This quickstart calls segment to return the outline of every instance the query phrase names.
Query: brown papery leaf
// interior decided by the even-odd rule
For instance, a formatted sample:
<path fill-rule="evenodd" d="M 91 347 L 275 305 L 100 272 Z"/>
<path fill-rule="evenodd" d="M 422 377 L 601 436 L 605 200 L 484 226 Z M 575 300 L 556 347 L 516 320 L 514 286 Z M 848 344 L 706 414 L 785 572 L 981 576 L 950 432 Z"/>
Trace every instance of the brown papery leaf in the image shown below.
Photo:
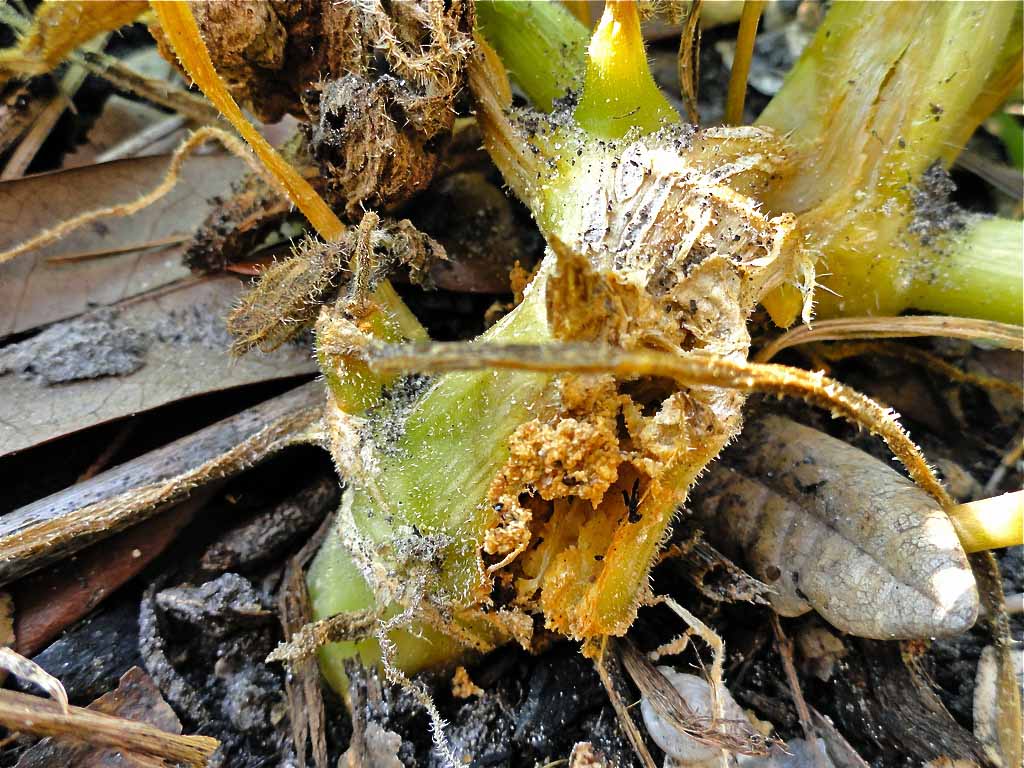
<path fill-rule="evenodd" d="M 303 346 L 287 345 L 272 354 L 254 354 L 235 362 L 226 354 L 231 342 L 223 319 L 242 291 L 242 284 L 233 277 L 206 280 L 144 298 L 140 298 L 54 326 L 38 335 L 0 350 L 0 382 L 5 392 L 0 404 L 0 455 L 20 450 L 78 430 L 195 395 L 260 382 L 315 372 L 314 362 Z"/>
<path fill-rule="evenodd" d="M 164 240 L 173 235 L 190 235 L 211 211 L 210 197 L 228 192 L 231 182 L 240 176 L 245 164 L 228 155 L 212 155 L 184 164 L 177 186 L 165 197 L 142 212 L 124 219 L 107 219 L 72 233 L 57 243 L 0 265 L 0 336 L 19 332 L 79 314 L 96 305 L 108 305 L 178 280 L 189 274 L 180 261 L 186 245 L 69 262 L 49 262 L 50 257 L 87 252 L 108 251 Z M 0 183 L 0 252 L 82 212 L 135 199 L 161 181 L 168 165 L 168 157 L 149 157 L 119 161 Z"/>

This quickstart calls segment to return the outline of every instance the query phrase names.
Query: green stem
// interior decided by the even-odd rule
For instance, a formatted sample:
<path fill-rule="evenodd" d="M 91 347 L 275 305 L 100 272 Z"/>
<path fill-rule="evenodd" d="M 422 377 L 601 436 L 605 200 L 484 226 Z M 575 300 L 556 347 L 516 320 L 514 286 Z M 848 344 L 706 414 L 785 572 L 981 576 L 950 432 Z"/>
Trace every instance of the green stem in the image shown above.
<path fill-rule="evenodd" d="M 510 74 L 538 109 L 550 111 L 555 100 L 564 97 L 568 91 L 580 87 L 589 32 L 561 2 L 538 2 L 531 0 L 478 0 L 476 7 L 478 30 L 498 53 Z"/>
<path fill-rule="evenodd" d="M 576 122 L 588 133 L 603 139 L 618 139 L 635 130 L 642 134 L 652 133 L 667 124 L 679 122 L 679 115 L 668 102 L 655 83 L 649 69 L 636 3 L 632 0 L 609 0 L 589 45 L 584 90 L 575 113 Z"/>
<path fill-rule="evenodd" d="M 972 217 L 963 231 L 952 234 L 931 252 L 906 262 L 911 271 L 911 285 L 907 301 L 908 307 L 965 317 L 973 317 L 1015 324 L 1024 324 L 1024 288 L 1024 263 L 1021 258 L 1024 248 L 1024 232 L 1020 221 L 998 218 Z"/>
<path fill-rule="evenodd" d="M 458 617 L 459 610 L 476 607 L 486 586 L 477 561 L 485 530 L 492 524 L 495 512 L 482 505 L 490 484 L 508 457 L 508 438 L 521 423 L 535 416 L 551 377 L 547 374 L 486 372 L 448 373 L 435 379 L 406 411 L 398 400 L 371 413 L 371 443 L 375 445 L 372 474 L 368 477 L 351 477 L 348 503 L 360 537 L 369 543 L 398 579 L 415 580 L 419 563 L 403 563 L 394 543 L 414 530 L 416 541 L 438 541 L 440 564 L 424 587 L 424 593 L 453 611 L 456 625 L 490 642 L 500 639 L 494 629 L 474 620 L 464 621 Z M 339 529 L 330 535 L 309 569 L 307 580 L 315 619 L 343 612 L 379 609 L 385 617 L 400 613 L 401 606 L 377 606 L 375 597 L 344 542 L 353 532 Z M 465 647 L 448 635 L 417 622 L 410 630 L 395 630 L 391 635 L 397 650 L 396 665 L 408 672 L 452 661 L 465 653 Z M 479 339 L 479 343 L 542 342 L 549 340 L 542 281 L 529 289 L 523 303 Z M 358 653 L 365 663 L 377 663 L 381 653 L 376 639 L 353 643 L 335 643 L 321 649 L 321 669 L 338 690 L 344 690 L 344 660 Z"/>
<path fill-rule="evenodd" d="M 981 227 L 985 248 L 1002 254 L 999 259 L 971 257 L 970 241 L 941 265 L 945 278 L 922 282 L 939 261 L 932 249 L 902 245 L 913 237 L 905 230 L 914 219 L 914 191 L 922 186 L 922 175 L 937 161 L 948 167 L 980 122 L 1001 102 L 1020 77 L 1020 4 L 995 2 L 891 3 L 834 3 L 817 34 L 757 122 L 787 135 L 794 152 L 795 174 L 769 191 L 764 201 L 771 210 L 797 212 L 805 233 L 822 254 L 818 315 L 823 317 L 898 313 L 908 308 L 953 308 L 970 316 L 1020 319 L 1020 309 L 986 297 L 995 275 L 1019 275 L 1021 253 L 1010 253 L 1015 240 L 997 242 L 995 238 L 1012 235 L 1009 226 Z M 799 297 L 777 293 L 764 302 L 778 323 L 788 325 L 799 312 Z M 1021 295 L 1003 287 L 1008 302 Z"/>

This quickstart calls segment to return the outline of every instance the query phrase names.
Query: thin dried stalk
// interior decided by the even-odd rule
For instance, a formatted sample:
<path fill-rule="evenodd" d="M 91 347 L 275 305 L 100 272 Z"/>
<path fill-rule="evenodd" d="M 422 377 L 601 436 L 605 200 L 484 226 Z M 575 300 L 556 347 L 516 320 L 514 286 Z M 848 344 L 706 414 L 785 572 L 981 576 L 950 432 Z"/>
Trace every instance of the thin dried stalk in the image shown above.
<path fill-rule="evenodd" d="M 677 67 L 680 83 L 682 100 L 689 120 L 695 125 L 699 125 L 698 96 L 701 34 L 700 17 L 704 0 L 693 0 L 681 33 Z"/>
<path fill-rule="evenodd" d="M 282 448 L 302 442 L 317 441 L 323 389 L 314 381 L 290 392 L 249 409 L 152 452 L 100 474 L 93 478 L 0 517 L 0 582 L 6 583 L 151 516 L 160 506 L 182 499 L 199 486 L 244 470 Z"/>
<path fill-rule="evenodd" d="M 648 749 L 640 731 L 618 691 L 615 680 L 609 667 L 613 665 L 617 673 L 616 677 L 622 677 L 619 668 L 619 660 L 615 650 L 614 643 L 610 649 L 608 641 L 612 638 L 604 637 L 602 641 L 600 652 L 594 663 L 600 678 L 619 721 L 620 726 L 627 736 L 636 754 L 644 768 L 656 768 L 656 764 Z"/>
<path fill-rule="evenodd" d="M 177 182 L 183 164 L 190 154 L 207 141 L 216 140 L 234 154 L 249 163 L 253 171 L 260 174 L 264 173 L 262 166 L 254 162 L 251 154 L 237 138 L 220 129 L 204 126 L 196 131 L 180 145 L 172 156 L 164 179 L 152 190 L 131 202 L 85 212 L 63 222 L 0 254 L 0 264 L 32 250 L 51 244 L 78 228 L 102 218 L 128 216 L 146 208 L 156 202 L 172 190 Z"/>
<path fill-rule="evenodd" d="M 640 691 L 660 717 L 679 731 L 689 736 L 700 743 L 743 755 L 766 755 L 768 751 L 763 739 L 749 728 L 749 724 L 715 717 L 708 718 L 696 714 L 684 698 L 661 672 L 627 640 L 617 644 L 622 650 L 622 660 L 626 670 Z"/>
<path fill-rule="evenodd" d="M 78 707 L 71 707 L 65 712 L 58 703 L 31 695 L 4 690 L 0 692 L 0 725 L 13 731 L 82 742 L 97 746 L 150 756 L 198 767 L 206 766 L 209 759 L 220 744 L 216 739 L 205 736 L 185 736 L 167 733 L 150 725 Z"/>
<path fill-rule="evenodd" d="M 882 437 L 896 457 L 903 463 L 911 477 L 945 509 L 952 507 L 954 502 L 891 411 L 853 389 L 820 373 L 786 366 L 738 361 L 704 352 L 679 355 L 648 350 L 626 350 L 604 346 L 572 343 L 539 345 L 488 345 L 448 342 L 381 348 L 370 352 L 370 366 L 378 372 L 475 370 L 493 368 L 558 373 L 607 373 L 627 377 L 650 376 L 668 378 L 686 386 L 704 385 L 802 398 Z"/>
<path fill-rule="evenodd" d="M 784 632 L 777 614 L 773 612 L 771 616 L 772 627 L 775 635 L 777 648 L 781 659 L 794 704 L 796 708 L 805 737 L 809 743 L 814 744 L 817 734 L 811 720 L 810 712 L 802 691 L 793 658 L 793 643 Z M 825 768 L 824 757 L 819 750 L 813 749 L 816 768 Z"/>
<path fill-rule="evenodd" d="M 267 662 L 283 662 L 291 664 L 313 657 L 319 648 L 332 642 L 362 640 L 374 634 L 377 628 L 380 617 L 375 611 L 361 611 L 360 612 L 342 613 L 305 625 L 286 642 L 281 643 L 266 658 Z"/>
<path fill-rule="evenodd" d="M 900 338 L 930 336 L 976 340 L 984 340 L 1007 348 L 1019 350 L 1024 349 L 1024 330 L 1019 326 L 985 320 L 935 315 L 931 316 L 841 318 L 816 322 L 812 325 L 800 325 L 787 332 L 760 350 L 754 358 L 755 362 L 764 363 L 769 361 L 784 349 L 797 345 L 815 342 L 880 338 Z"/>
<path fill-rule="evenodd" d="M 743 7 L 736 43 L 736 47 L 728 87 L 725 114 L 725 124 L 736 125 L 742 123 L 747 84 L 754 48 L 758 23 L 766 0 L 746 0 Z"/>
<path fill-rule="evenodd" d="M 94 74 L 106 80 L 117 89 L 131 93 L 148 101 L 173 110 L 183 116 L 200 124 L 216 122 L 219 116 L 216 110 L 202 97 L 176 87 L 165 81 L 145 77 L 132 69 L 114 57 L 101 53 L 80 50 L 71 55 L 71 60 Z"/>
<path fill-rule="evenodd" d="M 290 673 L 286 677 L 285 686 L 289 707 L 293 745 L 299 766 L 306 766 L 307 739 L 312 748 L 314 765 L 318 768 L 326 768 L 328 762 L 325 731 L 325 712 L 319 670 L 311 652 L 307 658 L 290 661 Z M 279 616 L 286 641 L 293 642 L 296 636 L 310 621 L 312 609 L 305 578 L 305 569 L 331 528 L 334 516 L 328 515 L 316 532 L 288 562 L 282 581 L 278 603 Z"/>

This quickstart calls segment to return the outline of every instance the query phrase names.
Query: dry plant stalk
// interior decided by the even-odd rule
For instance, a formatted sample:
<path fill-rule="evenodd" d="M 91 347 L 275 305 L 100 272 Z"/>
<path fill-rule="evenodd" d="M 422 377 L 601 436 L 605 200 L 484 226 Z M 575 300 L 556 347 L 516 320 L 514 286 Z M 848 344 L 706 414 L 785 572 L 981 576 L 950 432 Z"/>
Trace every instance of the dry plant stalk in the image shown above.
<path fill-rule="evenodd" d="M 110 748 L 203 768 L 220 743 L 216 739 L 200 735 L 186 736 L 167 733 L 151 725 L 78 707 L 62 708 L 59 703 L 26 694 L 0 690 L 0 725 L 8 729 L 30 734 L 85 742 L 91 745 Z"/>
<path fill-rule="evenodd" d="M 393 348 L 381 348 L 370 352 L 371 366 L 382 373 L 403 370 L 433 371 L 472 370 L 487 368 L 549 372 L 608 373 L 618 376 L 651 376 L 668 378 L 683 383 L 724 387 L 747 392 L 759 392 L 801 398 L 880 436 L 919 486 L 935 499 L 944 510 L 955 504 L 920 452 L 890 411 L 864 395 L 824 375 L 786 366 L 744 362 L 705 353 L 676 356 L 664 352 L 620 350 L 616 348 L 582 344 L 514 345 L 473 345 L 454 342 L 444 342 Z"/>
<path fill-rule="evenodd" d="M 100 474 L 90 480 L 9 513 L 0 521 L 0 582 L 8 582 L 152 516 L 158 507 L 181 499 L 202 485 L 235 474 L 285 447 L 320 440 L 321 389 L 313 382 Z"/>
<path fill-rule="evenodd" d="M 811 325 L 799 325 L 773 340 L 758 351 L 754 358 L 756 362 L 768 362 L 783 350 L 798 345 L 825 341 L 925 337 L 931 336 L 990 342 L 1009 349 L 1024 350 L 1024 336 L 1019 326 L 972 318 L 961 318 L 938 315 L 928 316 L 842 318 L 816 321 Z"/>

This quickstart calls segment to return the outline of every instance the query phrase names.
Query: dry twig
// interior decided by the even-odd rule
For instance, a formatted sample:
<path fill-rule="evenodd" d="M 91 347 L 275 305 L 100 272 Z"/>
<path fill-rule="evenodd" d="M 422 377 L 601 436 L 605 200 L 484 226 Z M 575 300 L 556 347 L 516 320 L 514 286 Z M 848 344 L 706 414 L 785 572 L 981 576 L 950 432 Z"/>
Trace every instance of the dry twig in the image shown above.
<path fill-rule="evenodd" d="M 65 712 L 58 703 L 26 694 L 0 690 L 0 725 L 13 730 L 36 735 L 81 741 L 97 746 L 107 747 L 179 762 L 202 768 L 219 745 L 218 740 L 205 736 L 186 736 L 171 734 L 146 724 L 78 707 L 69 707 Z"/>

